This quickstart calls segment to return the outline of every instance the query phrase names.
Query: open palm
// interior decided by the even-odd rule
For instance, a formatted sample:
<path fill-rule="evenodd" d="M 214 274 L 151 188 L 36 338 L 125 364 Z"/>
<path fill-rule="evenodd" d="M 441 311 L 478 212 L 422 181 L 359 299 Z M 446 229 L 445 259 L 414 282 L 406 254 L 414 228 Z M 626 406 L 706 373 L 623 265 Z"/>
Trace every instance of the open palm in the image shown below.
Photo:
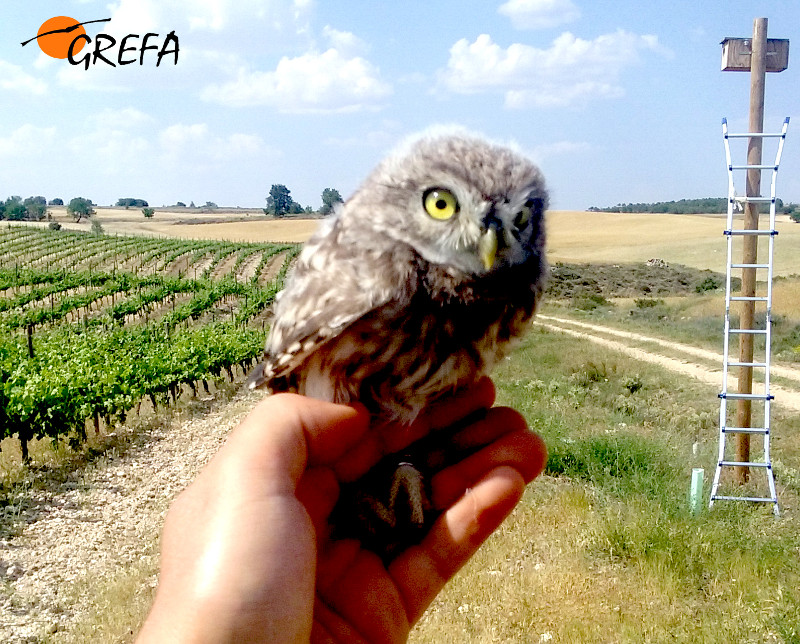
<path fill-rule="evenodd" d="M 409 427 L 369 427 L 369 414 L 363 409 L 325 403 L 289 394 L 268 397 L 243 421 L 202 474 L 173 504 L 165 524 L 162 547 L 162 571 L 156 599 L 139 641 L 401 642 L 439 591 L 517 504 L 525 485 L 542 470 L 546 453 L 540 439 L 528 431 L 522 417 L 508 408 L 493 408 L 494 388 L 487 379 L 427 410 Z M 442 513 L 419 545 L 410 547 L 387 564 L 356 541 L 332 539 L 328 519 L 338 497 L 340 483 L 357 480 L 385 455 L 392 453 L 431 433 L 451 426 L 468 417 L 477 418 L 453 435 L 453 450 L 463 450 L 464 458 L 435 474 L 431 479 L 432 503 Z"/>

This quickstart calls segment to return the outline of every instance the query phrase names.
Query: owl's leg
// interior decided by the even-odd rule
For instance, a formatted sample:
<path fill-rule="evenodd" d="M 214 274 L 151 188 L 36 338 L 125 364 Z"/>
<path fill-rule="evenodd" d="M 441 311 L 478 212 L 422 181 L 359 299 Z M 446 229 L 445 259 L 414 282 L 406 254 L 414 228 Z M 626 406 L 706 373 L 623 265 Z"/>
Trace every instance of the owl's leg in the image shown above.
<path fill-rule="evenodd" d="M 425 515 L 430 506 L 424 487 L 423 476 L 417 468 L 408 462 L 400 462 L 393 475 L 389 498 L 389 510 L 393 519 L 391 526 L 396 525 L 400 508 L 398 507 L 401 497 L 407 506 L 401 516 L 407 517 L 408 523 L 414 526 L 422 526 L 425 521 Z"/>
<path fill-rule="evenodd" d="M 384 493 L 377 496 L 366 495 L 364 499 L 374 515 L 384 524 L 391 528 L 399 527 L 417 529 L 425 523 L 426 513 L 431 507 L 425 491 L 423 476 L 415 466 L 407 462 L 401 462 L 394 471 L 391 480 L 387 502 L 382 502 L 379 497 L 386 499 Z"/>

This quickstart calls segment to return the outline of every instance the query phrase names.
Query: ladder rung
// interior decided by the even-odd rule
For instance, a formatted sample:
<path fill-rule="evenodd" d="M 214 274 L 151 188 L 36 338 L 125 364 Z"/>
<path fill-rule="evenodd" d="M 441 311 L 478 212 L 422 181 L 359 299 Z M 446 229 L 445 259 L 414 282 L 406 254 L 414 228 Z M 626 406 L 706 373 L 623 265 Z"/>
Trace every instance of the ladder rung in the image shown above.
<path fill-rule="evenodd" d="M 731 170 L 771 170 L 778 171 L 778 166 L 774 164 L 754 165 L 746 165 L 730 165 L 729 168 Z"/>
<path fill-rule="evenodd" d="M 746 203 L 748 202 L 753 203 L 772 203 L 776 199 L 772 197 L 754 196 L 736 196 L 730 201 L 736 201 Z"/>
<path fill-rule="evenodd" d="M 728 362 L 728 367 L 747 367 L 760 368 L 764 368 L 768 365 L 763 362 L 745 362 L 735 361 L 733 362 Z"/>
<path fill-rule="evenodd" d="M 764 435 L 769 434 L 770 429 L 761 427 L 724 427 L 720 430 L 725 433 L 736 434 L 762 434 Z"/>
<path fill-rule="evenodd" d="M 774 396 L 770 394 L 735 393 L 723 393 L 718 394 L 718 398 L 722 398 L 734 400 L 762 400 L 769 401 L 774 400 Z"/>
<path fill-rule="evenodd" d="M 731 296 L 730 299 L 732 301 L 745 301 L 760 302 L 764 302 L 768 301 L 768 298 L 763 296 Z"/>
<path fill-rule="evenodd" d="M 756 235 L 765 236 L 767 235 L 774 236 L 779 234 L 777 230 L 765 229 L 767 230 L 751 229 L 746 229 L 744 230 L 726 230 L 722 232 L 726 235 L 733 236 L 739 236 Z"/>
<path fill-rule="evenodd" d="M 724 500 L 736 500 L 756 502 L 773 503 L 777 503 L 777 499 L 766 497 L 755 497 L 733 496 L 715 495 L 711 497 L 711 501 Z"/>
<path fill-rule="evenodd" d="M 761 269 L 765 269 L 769 268 L 769 264 L 758 264 L 736 263 L 731 264 L 731 268 L 748 268 Z"/>
<path fill-rule="evenodd" d="M 780 138 L 786 136 L 786 131 L 776 132 L 778 133 L 773 132 L 769 133 L 758 132 L 750 133 L 726 133 L 723 135 L 729 138 Z"/>
<path fill-rule="evenodd" d="M 741 461 L 722 461 L 717 464 L 722 467 L 744 467 L 767 468 L 771 468 L 771 463 L 763 462 Z"/>
<path fill-rule="evenodd" d="M 763 329 L 729 329 L 729 333 L 734 334 L 740 334 L 761 335 L 766 335 L 767 331 Z"/>

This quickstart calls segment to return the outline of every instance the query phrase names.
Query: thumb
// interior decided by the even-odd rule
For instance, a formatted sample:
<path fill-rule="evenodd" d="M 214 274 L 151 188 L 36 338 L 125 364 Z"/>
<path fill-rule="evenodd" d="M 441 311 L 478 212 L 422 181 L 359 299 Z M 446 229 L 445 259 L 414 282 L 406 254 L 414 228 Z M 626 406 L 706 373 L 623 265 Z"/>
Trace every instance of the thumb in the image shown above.
<path fill-rule="evenodd" d="M 274 492 L 293 491 L 307 467 L 332 463 L 359 441 L 368 428 L 369 416 L 366 410 L 359 406 L 353 407 L 325 402 L 293 394 L 275 394 L 260 402 L 229 438 L 226 448 L 239 453 L 241 467 L 250 469 L 263 480 L 268 480 L 281 487 Z"/>

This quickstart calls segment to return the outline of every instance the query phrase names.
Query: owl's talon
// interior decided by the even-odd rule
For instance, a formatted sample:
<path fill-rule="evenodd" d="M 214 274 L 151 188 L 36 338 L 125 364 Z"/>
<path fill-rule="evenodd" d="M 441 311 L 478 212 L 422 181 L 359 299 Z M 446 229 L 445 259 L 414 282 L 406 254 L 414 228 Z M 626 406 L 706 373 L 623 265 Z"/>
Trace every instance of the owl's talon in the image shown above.
<path fill-rule="evenodd" d="M 389 510 L 394 520 L 393 525 L 397 524 L 397 498 L 402 489 L 405 494 L 408 504 L 408 515 L 409 523 L 418 526 L 424 525 L 426 507 L 428 503 L 424 488 L 422 475 L 417 468 L 407 462 L 401 462 L 395 471 L 393 476 L 389 499 Z"/>

